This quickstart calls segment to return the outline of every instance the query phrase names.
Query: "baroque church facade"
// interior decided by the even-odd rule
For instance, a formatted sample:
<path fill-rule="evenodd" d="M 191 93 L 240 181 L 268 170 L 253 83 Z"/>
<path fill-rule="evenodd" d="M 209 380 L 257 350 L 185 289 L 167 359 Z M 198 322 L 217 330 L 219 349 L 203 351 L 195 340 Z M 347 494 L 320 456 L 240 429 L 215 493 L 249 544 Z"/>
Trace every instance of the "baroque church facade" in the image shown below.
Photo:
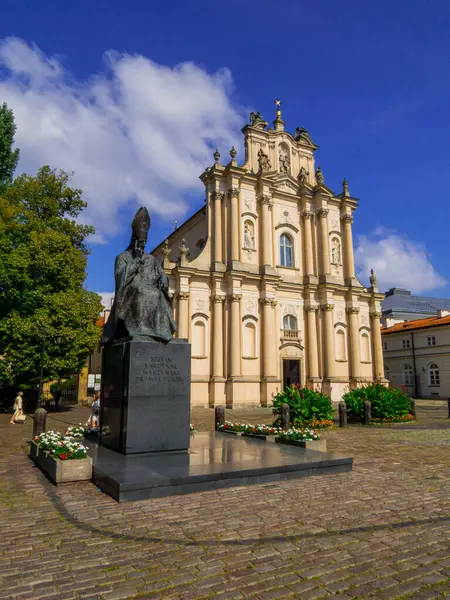
<path fill-rule="evenodd" d="M 316 147 L 306 129 L 297 129 L 294 135 L 286 132 L 278 103 L 276 116 L 272 129 L 259 113 L 251 113 L 249 123 L 244 127 L 245 163 L 239 166 L 233 147 L 227 164 L 222 164 L 218 150 L 214 154 L 214 164 L 200 176 L 206 191 L 205 205 L 151 252 L 161 260 L 168 276 L 179 338 L 188 338 L 192 346 L 192 380 L 191 397 L 193 405 L 267 406 L 274 394 L 292 383 L 311 386 L 330 395 L 337 402 L 346 390 L 376 380 L 385 381 L 380 324 L 380 303 L 384 296 L 378 292 L 373 274 L 370 288 L 365 288 L 355 276 L 352 235 L 353 214 L 358 204 L 344 179 L 342 192 L 337 195 L 326 186 L 321 168 L 315 166 Z"/>

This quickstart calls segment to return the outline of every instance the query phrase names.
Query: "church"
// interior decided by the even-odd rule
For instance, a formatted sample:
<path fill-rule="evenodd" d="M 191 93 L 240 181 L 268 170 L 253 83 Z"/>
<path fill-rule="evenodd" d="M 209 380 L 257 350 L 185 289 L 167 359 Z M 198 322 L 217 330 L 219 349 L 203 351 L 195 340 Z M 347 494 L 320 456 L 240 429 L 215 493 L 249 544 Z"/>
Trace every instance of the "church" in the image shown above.
<path fill-rule="evenodd" d="M 355 276 L 352 234 L 353 214 L 358 205 L 344 179 L 341 193 L 336 194 L 326 186 L 321 168 L 315 166 L 316 146 L 306 128 L 296 128 L 294 135 L 286 131 L 278 100 L 272 128 L 259 113 L 251 113 L 248 124 L 242 129 L 245 152 L 244 164 L 238 165 L 236 148 L 231 148 L 225 161 L 215 150 L 212 164 L 199 176 L 205 187 L 205 205 L 151 252 L 162 262 L 169 279 L 178 337 L 189 339 L 192 349 L 191 401 L 193 405 L 238 407 L 269 405 L 274 394 L 294 383 L 320 390 L 337 402 L 347 390 L 377 380 L 384 381 L 384 373 L 380 323 L 380 303 L 385 295 L 379 293 L 373 272 L 369 288 L 365 288 Z"/>

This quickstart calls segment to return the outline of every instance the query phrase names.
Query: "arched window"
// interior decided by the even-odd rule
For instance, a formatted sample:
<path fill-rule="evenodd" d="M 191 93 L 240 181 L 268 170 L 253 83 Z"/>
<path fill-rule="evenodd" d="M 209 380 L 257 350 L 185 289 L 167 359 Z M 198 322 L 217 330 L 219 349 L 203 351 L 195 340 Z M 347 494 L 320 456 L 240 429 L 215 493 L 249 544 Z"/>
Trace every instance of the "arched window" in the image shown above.
<path fill-rule="evenodd" d="M 345 331 L 342 329 L 337 329 L 335 338 L 336 352 L 336 360 L 341 361 L 347 361 L 346 354 L 346 350 Z"/>
<path fill-rule="evenodd" d="M 206 357 L 206 324 L 200 320 L 196 320 L 193 325 L 192 340 L 192 357 Z"/>
<path fill-rule="evenodd" d="M 433 363 L 429 365 L 429 385 L 434 386 L 432 385 L 439 386 L 440 384 L 440 377 L 439 368 L 437 364 Z"/>
<path fill-rule="evenodd" d="M 370 361 L 370 340 L 369 335 L 367 332 L 363 332 L 360 339 L 361 343 L 361 362 L 369 363 Z"/>
<path fill-rule="evenodd" d="M 293 246 L 292 242 L 290 238 L 287 234 L 282 234 L 280 237 L 280 265 L 283 267 L 293 267 Z"/>
<path fill-rule="evenodd" d="M 286 314 L 283 318 L 283 329 L 286 330 L 298 330 L 297 317 L 291 314 Z"/>
<path fill-rule="evenodd" d="M 254 358 L 257 356 L 256 347 L 256 328 L 255 323 L 249 321 L 244 324 L 243 343 L 243 356 L 246 358 Z"/>
<path fill-rule="evenodd" d="M 408 364 L 404 365 L 403 370 L 404 384 L 409 386 L 414 384 L 414 378 L 413 371 L 412 367 Z"/>

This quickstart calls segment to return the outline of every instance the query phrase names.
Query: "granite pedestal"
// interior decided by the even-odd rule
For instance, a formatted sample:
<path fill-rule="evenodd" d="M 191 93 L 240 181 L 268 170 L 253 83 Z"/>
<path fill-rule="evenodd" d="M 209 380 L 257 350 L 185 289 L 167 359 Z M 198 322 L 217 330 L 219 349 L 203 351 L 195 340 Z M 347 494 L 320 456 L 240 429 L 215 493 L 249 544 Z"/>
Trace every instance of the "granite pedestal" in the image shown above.
<path fill-rule="evenodd" d="M 127 455 L 164 452 L 186 452 L 189 446 L 190 400 L 190 369 L 191 365 L 190 346 L 186 340 L 175 339 L 166 344 L 149 340 L 119 340 L 103 346 L 102 380 L 102 394 L 100 424 L 100 445 L 111 450 Z"/>
<path fill-rule="evenodd" d="M 93 458 L 93 482 L 101 489 L 119 502 L 147 499 L 244 485 L 274 482 L 308 476 L 350 471 L 352 467 L 352 458 L 342 457 L 329 453 L 289 446 L 217 432 L 195 434 L 191 437 L 189 451 L 185 453 L 164 453 L 145 455 L 125 456 L 101 446 L 90 445 L 90 453 Z"/>

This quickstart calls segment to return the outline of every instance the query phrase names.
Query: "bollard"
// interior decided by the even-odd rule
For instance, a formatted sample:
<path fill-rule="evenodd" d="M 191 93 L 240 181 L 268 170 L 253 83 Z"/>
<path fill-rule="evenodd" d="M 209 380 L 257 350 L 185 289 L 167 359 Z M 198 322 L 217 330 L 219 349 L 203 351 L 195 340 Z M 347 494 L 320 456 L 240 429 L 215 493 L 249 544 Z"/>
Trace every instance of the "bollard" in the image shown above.
<path fill-rule="evenodd" d="M 47 411 L 43 408 L 38 408 L 35 412 L 33 416 L 34 423 L 33 428 L 33 440 L 37 436 L 46 431 L 46 425 Z"/>
<path fill-rule="evenodd" d="M 414 399 L 410 399 L 411 406 L 410 413 L 414 416 L 412 417 L 416 418 L 416 404 Z"/>
<path fill-rule="evenodd" d="M 282 405 L 281 418 L 281 425 L 282 429 L 289 429 L 290 427 L 291 420 L 290 419 L 290 409 L 289 404 L 285 403 Z"/>
<path fill-rule="evenodd" d="M 371 402 L 366 400 L 365 402 L 364 400 L 364 424 L 371 424 L 372 420 L 371 407 Z"/>
<path fill-rule="evenodd" d="M 341 401 L 340 403 L 339 401 L 339 427 L 346 427 L 348 423 L 348 415 L 347 408 L 345 402 Z"/>
<path fill-rule="evenodd" d="M 225 410 L 223 406 L 216 406 L 215 409 L 215 431 L 219 430 L 219 427 L 224 425 L 225 423 Z"/>

